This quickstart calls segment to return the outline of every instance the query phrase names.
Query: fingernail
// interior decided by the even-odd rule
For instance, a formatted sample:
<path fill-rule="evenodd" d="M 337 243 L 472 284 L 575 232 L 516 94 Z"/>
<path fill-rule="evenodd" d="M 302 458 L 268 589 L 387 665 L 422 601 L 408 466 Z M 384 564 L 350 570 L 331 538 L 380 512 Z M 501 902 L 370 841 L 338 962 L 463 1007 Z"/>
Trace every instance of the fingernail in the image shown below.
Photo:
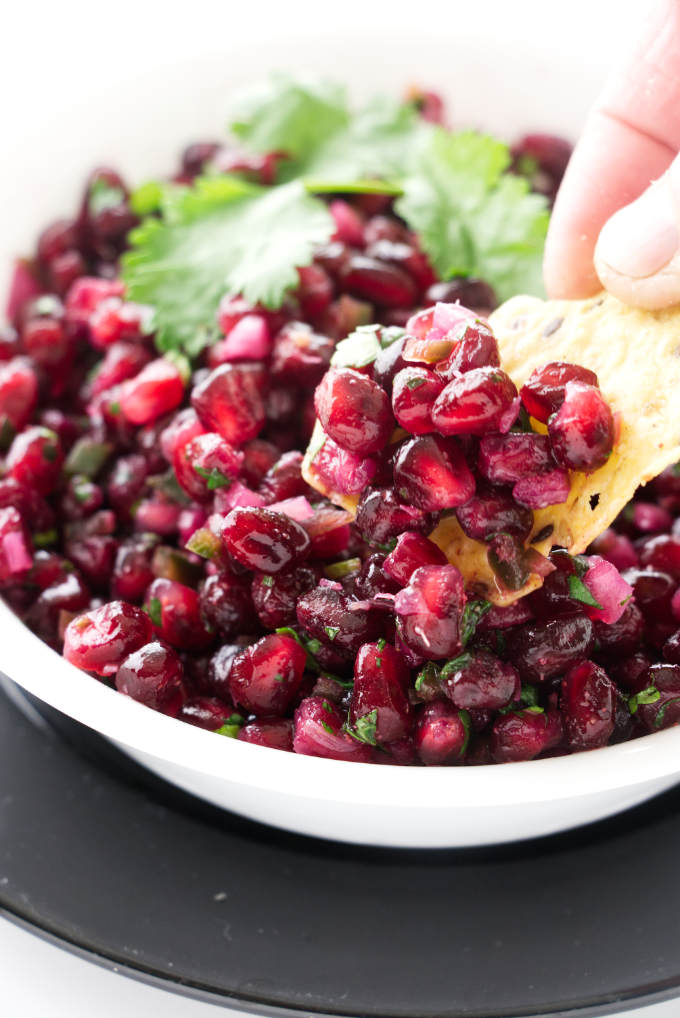
<path fill-rule="evenodd" d="M 680 246 L 680 237 L 668 177 L 651 186 L 638 200 L 615 213 L 602 229 L 598 242 L 597 256 L 618 274 L 635 278 L 643 278 L 655 274 L 672 259 Z"/>

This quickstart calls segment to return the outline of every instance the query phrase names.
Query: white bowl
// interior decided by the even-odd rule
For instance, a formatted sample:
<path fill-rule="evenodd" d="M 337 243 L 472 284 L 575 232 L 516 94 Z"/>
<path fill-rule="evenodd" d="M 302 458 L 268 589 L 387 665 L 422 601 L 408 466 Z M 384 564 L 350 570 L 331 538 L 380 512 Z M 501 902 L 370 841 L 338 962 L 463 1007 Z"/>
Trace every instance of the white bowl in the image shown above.
<path fill-rule="evenodd" d="M 515 5 L 466 5 L 465 23 L 428 24 L 427 5 L 418 24 L 408 22 L 390 7 L 391 23 L 383 11 L 361 13 L 360 30 L 343 32 L 335 25 L 331 37 L 315 24 L 273 14 L 266 30 L 253 15 L 243 18 L 236 44 L 226 7 L 212 3 L 212 38 L 224 40 L 217 53 L 191 23 L 168 27 L 160 46 L 143 45 L 130 55 L 125 35 L 131 22 L 123 18 L 94 27 L 107 32 L 108 45 L 95 51 L 104 84 L 93 85 L 93 52 L 88 40 L 76 33 L 70 49 L 64 33 L 51 58 L 48 45 L 37 53 L 42 74 L 22 82 L 22 96 L 10 91 L 12 45 L 7 46 L 4 94 L 14 98 L 1 113 L 6 153 L 0 169 L 3 232 L 0 240 L 0 286 L 5 286 L 12 255 L 30 249 L 36 233 L 50 219 L 73 209 L 83 176 L 96 163 L 113 162 L 136 181 L 169 168 L 183 143 L 220 133 L 229 87 L 262 73 L 267 67 L 308 67 L 349 79 L 357 93 L 394 89 L 418 79 L 452 97 L 456 119 L 510 136 L 528 128 L 575 134 L 602 77 L 603 34 L 597 30 L 614 5 L 602 4 L 598 13 L 579 0 L 571 5 L 589 12 L 591 32 L 582 38 L 577 9 L 568 26 L 549 23 L 543 18 L 544 4 L 525 4 L 524 18 L 518 19 Z M 0 605 L 0 670 L 35 696 L 108 738 L 151 771 L 220 807 L 296 832 L 364 844 L 418 847 L 486 845 L 556 832 L 619 812 L 673 785 L 680 778 L 680 729 L 671 729 L 637 741 L 569 757 L 477 768 L 402 768 L 373 766 L 290 755 L 218 737 L 148 710 L 74 669 L 29 632 L 4 605 Z M 133 20 L 140 40 L 153 37 L 158 6 L 135 5 Z M 33 45 L 51 36 L 44 30 L 38 40 L 26 25 Z M 614 31 L 622 26 L 619 10 Z"/>

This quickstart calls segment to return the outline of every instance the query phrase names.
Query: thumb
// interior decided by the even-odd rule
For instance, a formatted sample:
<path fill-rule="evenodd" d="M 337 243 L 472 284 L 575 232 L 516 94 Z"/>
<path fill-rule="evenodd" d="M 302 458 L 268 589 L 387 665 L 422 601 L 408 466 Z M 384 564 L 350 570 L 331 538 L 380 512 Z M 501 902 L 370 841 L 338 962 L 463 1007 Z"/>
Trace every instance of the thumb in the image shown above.
<path fill-rule="evenodd" d="M 680 304 L 680 156 L 677 156 L 666 173 L 656 181 L 637 199 L 615 213 L 605 224 L 600 233 L 595 250 L 595 265 L 597 273 L 605 289 L 625 303 L 637 307 L 653 310 Z"/>

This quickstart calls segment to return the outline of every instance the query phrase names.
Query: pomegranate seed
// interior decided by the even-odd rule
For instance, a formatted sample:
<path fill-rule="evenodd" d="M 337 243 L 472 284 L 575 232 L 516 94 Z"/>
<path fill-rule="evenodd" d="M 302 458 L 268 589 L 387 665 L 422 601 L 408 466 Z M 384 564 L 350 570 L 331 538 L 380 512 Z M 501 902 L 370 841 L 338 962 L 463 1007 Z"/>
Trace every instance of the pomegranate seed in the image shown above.
<path fill-rule="evenodd" d="M 350 452 L 370 454 L 380 451 L 387 443 L 394 427 L 394 423 L 387 395 L 378 385 L 366 376 L 352 369 L 332 369 L 327 373 L 315 392 L 315 406 L 317 415 L 326 433 L 339 445 Z"/>
<path fill-rule="evenodd" d="M 373 380 L 388 393 L 391 393 L 395 376 L 407 366 L 402 356 L 406 340 L 404 336 L 380 348 L 373 364 Z"/>
<path fill-rule="evenodd" d="M 46 428 L 34 426 L 20 433 L 13 441 L 7 454 L 6 467 L 10 475 L 20 484 L 33 489 L 40 495 L 46 495 L 52 492 L 59 478 L 63 458 L 63 454 L 58 436 L 52 431 Z"/>
<path fill-rule="evenodd" d="M 314 515 L 304 521 L 304 526 L 311 540 L 310 553 L 313 557 L 320 559 L 328 559 L 336 557 L 346 551 L 350 542 L 351 533 L 348 522 L 351 518 L 350 514 L 334 507 L 321 505 L 314 510 Z"/>
<path fill-rule="evenodd" d="M 507 656 L 519 671 L 522 678 L 529 682 L 541 682 L 564 673 L 571 667 L 587 659 L 594 646 L 593 624 L 585 615 L 576 615 L 544 622 L 533 623 L 521 627 L 509 634 Z"/>
<path fill-rule="evenodd" d="M 350 722 L 355 732 L 364 733 L 371 743 L 385 744 L 402 738 L 409 733 L 412 723 L 412 711 L 406 693 L 410 678 L 409 672 L 401 657 L 393 647 L 384 643 L 369 643 L 361 647 L 357 656 L 354 675 L 354 685 L 350 703 Z"/>
<path fill-rule="evenodd" d="M 174 471 L 181 486 L 195 501 L 208 502 L 213 498 L 214 491 L 229 487 L 238 474 L 243 458 L 235 449 L 218 434 L 213 432 L 199 435 L 177 450 L 173 458 Z"/>
<path fill-rule="evenodd" d="M 37 244 L 37 258 L 45 266 L 61 255 L 78 246 L 78 240 L 76 224 L 72 219 L 59 219 L 51 224 L 40 234 Z"/>
<path fill-rule="evenodd" d="M 131 453 L 116 460 L 108 476 L 106 490 L 108 501 L 121 517 L 128 518 L 135 502 L 139 499 L 145 486 L 148 471 L 146 461 L 140 454 Z"/>
<path fill-rule="evenodd" d="M 240 318 L 227 333 L 225 339 L 219 344 L 220 348 L 219 363 L 242 360 L 261 360 L 267 357 L 271 348 L 271 338 L 267 320 L 262 315 L 248 314 Z"/>
<path fill-rule="evenodd" d="M 504 662 L 487 651 L 481 650 L 473 654 L 464 654 L 446 665 L 442 672 L 442 687 L 447 696 L 458 709 L 479 709 L 498 710 L 519 699 L 521 688 L 518 672 L 512 665 Z"/>
<path fill-rule="evenodd" d="M 565 399 L 567 382 L 577 381 L 593 387 L 599 387 L 597 376 L 591 371 L 578 365 L 562 362 L 551 362 L 534 371 L 522 388 L 520 394 L 524 407 L 531 416 L 547 425 L 550 417 L 560 409 Z"/>
<path fill-rule="evenodd" d="M 297 451 L 292 451 L 281 455 L 268 470 L 261 482 L 260 491 L 267 503 L 279 502 L 303 495 L 308 491 L 307 485 L 302 476 L 303 455 Z"/>
<path fill-rule="evenodd" d="M 302 313 L 313 320 L 318 319 L 326 310 L 330 304 L 333 296 L 333 285 L 328 274 L 321 266 L 314 264 L 297 268 L 300 283 L 296 292 Z"/>
<path fill-rule="evenodd" d="M 383 566 L 384 556 L 380 554 L 375 554 L 368 557 L 363 563 L 361 568 L 354 581 L 354 593 L 361 599 L 370 600 L 380 593 L 396 594 L 400 585 L 384 573 Z"/>
<path fill-rule="evenodd" d="M 65 632 L 63 656 L 78 668 L 104 676 L 114 675 L 126 657 L 152 639 L 152 624 L 147 615 L 140 609 L 121 601 L 113 601 L 103 606 L 82 614 L 69 623 Z"/>
<path fill-rule="evenodd" d="M 210 373 L 206 379 L 193 389 L 191 401 L 201 422 L 207 430 L 218 432 L 232 446 L 239 446 L 257 436 L 265 421 L 264 405 L 260 388 L 262 377 L 260 365 L 247 364 L 223 364 Z"/>
<path fill-rule="evenodd" d="M 151 620 L 159 636 L 174 647 L 184 650 L 203 649 L 213 641 L 213 635 L 202 620 L 200 598 L 195 590 L 179 582 L 162 578 L 156 578 L 147 590 L 144 602 L 144 610 Z"/>
<path fill-rule="evenodd" d="M 466 599 L 461 575 L 455 567 L 450 565 L 432 565 L 419 568 L 413 573 L 407 586 L 396 595 L 394 606 L 399 632 L 403 640 L 415 653 L 432 660 L 452 657 L 461 650 L 460 624 Z"/>
<path fill-rule="evenodd" d="M 268 748 L 291 752 L 293 751 L 293 725 L 291 721 L 278 718 L 272 718 L 249 722 L 240 729 L 237 740 Z"/>
<path fill-rule="evenodd" d="M 111 577 L 111 590 L 115 597 L 134 603 L 141 602 L 147 589 L 154 579 L 151 563 L 154 550 L 158 542 L 156 536 L 149 534 L 138 534 L 124 540 L 118 547 Z"/>
<path fill-rule="evenodd" d="M 395 547 L 384 560 L 383 567 L 385 573 L 402 587 L 407 585 L 416 569 L 424 566 L 437 565 L 446 565 L 447 561 L 446 557 L 439 547 L 421 534 L 408 532 L 399 536 Z"/>
<path fill-rule="evenodd" d="M 20 319 L 22 311 L 26 304 L 41 293 L 42 289 L 36 277 L 35 268 L 29 261 L 19 259 L 15 262 L 13 269 L 5 311 L 6 317 L 13 325 L 17 325 Z"/>
<path fill-rule="evenodd" d="M 493 725 L 490 742 L 490 749 L 493 760 L 498 763 L 530 760 L 560 745 L 563 738 L 563 725 L 559 714 L 555 711 L 548 711 L 544 713 L 534 713 L 529 709 L 521 712 L 507 714 L 497 718 Z"/>
<path fill-rule="evenodd" d="M 472 323 L 463 323 L 459 330 L 460 335 L 448 357 L 435 365 L 435 370 L 442 379 L 448 382 L 454 379 L 458 374 L 481 368 L 494 367 L 500 367 L 500 356 L 496 340 L 490 329 L 479 320 Z"/>
<path fill-rule="evenodd" d="M 644 620 L 641 612 L 635 603 L 629 601 L 624 608 L 619 618 L 614 623 L 608 623 L 595 619 L 594 624 L 594 632 L 597 649 L 597 654 L 607 658 L 619 659 L 634 653 L 642 642 L 644 630 Z"/>
<path fill-rule="evenodd" d="M 471 434 L 481 435 L 492 430 L 509 430 L 515 418 L 508 420 L 508 411 L 512 412 L 518 391 L 509 377 L 501 368 L 477 368 L 457 377 L 448 383 L 434 404 L 432 410 L 432 421 L 437 431 L 444 435 Z"/>
<path fill-rule="evenodd" d="M 527 539 L 533 528 L 533 515 L 529 510 L 517 504 L 506 492 L 491 489 L 476 494 L 463 505 L 456 509 L 456 516 L 464 533 L 473 540 L 487 542 L 495 535 L 502 532 L 514 536 L 521 542 Z"/>
<path fill-rule="evenodd" d="M 30 541 L 22 517 L 16 508 L 10 507 L 0 509 L 0 582 L 5 582 L 11 579 L 15 579 L 25 573 L 31 568 L 32 560 Z"/>
<path fill-rule="evenodd" d="M 562 504 L 567 501 L 570 490 L 569 476 L 566 469 L 554 468 L 545 473 L 528 475 L 517 481 L 513 487 L 513 497 L 517 503 L 534 510 L 543 508 L 553 505 Z"/>
<path fill-rule="evenodd" d="M 404 502 L 426 511 L 434 511 L 464 505 L 475 492 L 475 480 L 468 467 L 460 447 L 452 440 L 447 440 L 436 436 L 426 435 L 408 440 L 399 446 L 394 461 L 394 479 L 397 495 Z"/>
<path fill-rule="evenodd" d="M 181 403 L 184 393 L 184 378 L 179 368 L 167 358 L 158 358 L 145 366 L 135 377 L 124 383 L 121 391 L 120 404 L 121 410 L 126 420 L 135 425 L 142 425 L 154 420 L 174 409 Z"/>
<path fill-rule="evenodd" d="M 614 422 L 610 408 L 596 387 L 578 382 L 571 381 L 566 384 L 564 400 L 561 407 L 548 423 L 548 430 L 553 453 L 558 462 L 565 467 L 589 473 L 604 465 L 612 452 L 614 441 Z"/>
<path fill-rule="evenodd" d="M 606 745 L 613 732 L 616 688 L 602 668 L 590 661 L 585 661 L 571 668 L 562 681 L 560 707 L 567 739 L 572 749 L 591 749 Z"/>
<path fill-rule="evenodd" d="M 295 713 L 294 720 L 294 739 L 293 746 L 296 753 L 333 759 L 367 763 L 373 760 L 374 750 L 369 746 L 353 738 L 343 730 L 343 718 L 336 705 L 326 698 L 310 695 L 301 702 Z"/>
<path fill-rule="evenodd" d="M 434 283 L 428 290 L 425 296 L 427 305 L 439 303 L 452 304 L 459 304 L 475 310 L 495 308 L 498 304 L 497 296 L 489 284 L 474 277 L 455 277 L 450 280 Z"/>
<path fill-rule="evenodd" d="M 21 343 L 18 332 L 10 325 L 0 326 L 0 362 L 5 362 L 10 360 L 20 352 Z"/>
<path fill-rule="evenodd" d="M 364 224 L 363 219 L 353 207 L 344 201 L 337 199 L 330 202 L 329 209 L 335 223 L 334 239 L 344 244 L 355 247 L 362 247 L 364 243 Z"/>
<path fill-rule="evenodd" d="M 481 475 L 494 484 L 514 484 L 526 476 L 550 471 L 555 465 L 551 453 L 549 440 L 546 436 L 530 433 L 510 433 L 505 435 L 488 434 L 481 438 L 479 445 L 478 468 Z"/>
<path fill-rule="evenodd" d="M 602 533 L 591 545 L 590 551 L 600 556 L 610 562 L 620 570 L 625 570 L 639 565 L 639 557 L 630 540 L 627 536 L 619 534 L 610 528 Z"/>
<path fill-rule="evenodd" d="M 14 478 L 6 477 L 0 481 L 0 508 L 15 507 L 31 531 L 40 533 L 48 531 L 53 528 L 55 521 L 54 513 L 47 502 L 32 489 L 21 485 Z"/>
<path fill-rule="evenodd" d="M 38 382 L 35 372 L 28 361 L 23 358 L 17 357 L 0 365 L 0 428 L 10 427 L 17 432 L 28 423 L 36 404 L 38 395 Z"/>
<path fill-rule="evenodd" d="M 420 250 L 408 243 L 383 238 L 368 245 L 365 252 L 367 257 L 399 268 L 411 278 L 420 292 L 427 289 L 435 279 L 434 271 L 426 255 Z M 409 301 L 409 309 L 411 305 Z"/>
<path fill-rule="evenodd" d="M 443 381 L 426 368 L 408 367 L 399 371 L 394 377 L 392 391 L 392 404 L 395 418 L 400 425 L 412 434 L 425 434 L 434 430 L 431 414 L 432 406 L 444 387 Z"/>
<path fill-rule="evenodd" d="M 395 266 L 364 255 L 352 255 L 340 278 L 340 287 L 353 296 L 368 300 L 382 306 L 392 308 L 412 307 L 417 295 L 416 287 L 410 276 Z"/>
<path fill-rule="evenodd" d="M 262 625 L 269 629 L 275 629 L 280 627 L 294 625 L 296 621 L 296 607 L 298 599 L 305 593 L 313 589 L 317 582 L 317 576 L 311 568 L 301 566 L 289 572 L 281 572 L 274 576 L 261 574 L 253 577 L 251 589 L 252 601 Z"/>
<path fill-rule="evenodd" d="M 425 532 L 431 528 L 431 518 L 421 510 L 398 502 L 395 493 L 392 489 L 378 489 L 366 488 L 357 506 L 355 523 L 365 540 L 374 544 L 384 544 L 408 531 Z"/>
<path fill-rule="evenodd" d="M 199 175 L 218 152 L 220 145 L 216 142 L 197 142 L 191 144 L 184 149 L 181 156 L 181 172 L 191 177 Z"/>
<path fill-rule="evenodd" d="M 572 152 L 571 144 L 558 136 L 543 134 L 529 134 L 524 136 L 512 147 L 513 165 L 514 171 L 528 176 L 532 190 L 544 194 L 550 201 L 554 201 Z"/>
<path fill-rule="evenodd" d="M 676 664 L 661 663 L 654 664 L 643 674 L 644 684 L 640 682 L 644 689 L 651 689 L 659 694 L 658 698 L 650 697 L 651 702 L 641 701 L 636 714 L 642 724 L 650 733 L 676 725 L 680 720 L 680 666 Z"/>
<path fill-rule="evenodd" d="M 151 358 L 149 353 L 142 347 L 127 343 L 121 342 L 112 344 L 107 349 L 104 357 L 97 366 L 96 372 L 90 382 L 90 388 L 92 395 L 97 395 L 134 377 L 148 364 Z"/>
<path fill-rule="evenodd" d="M 182 706 L 177 716 L 180 720 L 207 731 L 216 731 L 228 723 L 230 718 L 234 712 L 230 704 L 214 697 L 199 696 L 187 700 Z"/>
<path fill-rule="evenodd" d="M 241 474 L 246 483 L 254 488 L 258 486 L 264 477 L 279 458 L 280 453 L 277 447 L 270 443 L 262 440 L 256 439 L 246 444 L 243 448 L 244 457 Z"/>
<path fill-rule="evenodd" d="M 464 713 L 460 712 L 451 705 L 441 701 L 437 701 L 422 706 L 417 719 L 415 733 L 415 744 L 418 757 L 426 766 L 440 766 L 460 764 L 465 756 L 469 742 L 470 724 Z"/>
<path fill-rule="evenodd" d="M 187 695 L 183 684 L 183 671 L 181 662 L 176 652 L 159 641 L 153 641 L 130 653 L 121 663 L 116 673 L 115 684 L 118 691 L 153 709 L 172 716 L 177 716 Z"/>
<path fill-rule="evenodd" d="M 640 532 L 653 534 L 670 530 L 673 522 L 671 514 L 660 506 L 654 503 L 635 501 L 632 506 L 632 523 Z"/>
<path fill-rule="evenodd" d="M 492 605 L 477 624 L 477 633 L 493 632 L 498 629 L 504 629 L 520 625 L 534 618 L 533 612 L 527 603 L 527 598 L 522 598 L 506 606 L 500 606 Z"/>
<path fill-rule="evenodd" d="M 313 468 L 323 486 L 329 491 L 348 495 L 361 493 L 371 482 L 377 471 L 377 464 L 374 459 L 353 453 L 341 447 L 329 437 L 325 441 L 313 459 Z"/>
<path fill-rule="evenodd" d="M 102 350 L 119 341 L 140 342 L 151 332 L 152 309 L 146 306 L 124 301 L 118 297 L 109 297 L 100 302 L 89 317 L 90 342 L 96 348 Z"/>
<path fill-rule="evenodd" d="M 301 683 L 306 663 L 306 652 L 295 640 L 282 634 L 270 634 L 244 650 L 234 660 L 230 671 L 229 685 L 233 701 L 249 711 L 281 715 L 285 714 L 296 694 Z"/>
<path fill-rule="evenodd" d="M 662 650 L 662 654 L 665 661 L 673 664 L 680 665 L 680 629 L 669 637 L 664 644 Z"/>
<path fill-rule="evenodd" d="M 363 644 L 382 637 L 384 625 L 382 613 L 372 610 L 369 603 L 354 601 L 332 586 L 318 586 L 299 597 L 297 605 L 297 618 L 300 625 L 308 635 L 343 655 L 355 655 Z"/>
<path fill-rule="evenodd" d="M 300 385 L 306 387 L 317 383 L 329 366 L 334 347 L 333 341 L 330 337 L 314 331 L 307 323 L 294 321 L 285 325 L 277 335 L 274 341 L 271 365 L 272 379 L 280 383 Z"/>
<path fill-rule="evenodd" d="M 309 552 L 310 538 L 302 526 L 283 514 L 264 509 L 250 508 L 234 509 L 225 520 L 221 535 L 228 552 L 247 569 L 267 573 L 276 573 L 287 568 L 303 559 Z"/>
<path fill-rule="evenodd" d="M 253 603 L 247 585 L 241 580 L 227 573 L 220 573 L 208 577 L 202 587 L 199 595 L 201 617 L 208 628 L 217 633 L 220 639 L 227 640 L 240 634 L 253 630 Z"/>
<path fill-rule="evenodd" d="M 108 298 L 115 297 L 122 297 L 124 290 L 124 284 L 118 280 L 111 280 L 85 276 L 80 276 L 73 283 L 66 295 L 65 306 L 67 320 L 74 324 L 87 326 L 91 315 L 102 302 Z"/>
<path fill-rule="evenodd" d="M 173 536 L 177 532 L 181 510 L 179 505 L 167 501 L 161 496 L 155 496 L 149 499 L 144 499 L 134 506 L 134 528 L 139 532 L 148 532 L 166 537 Z"/>
<path fill-rule="evenodd" d="M 646 539 L 638 546 L 641 567 L 664 572 L 673 577 L 676 581 L 680 580 L 680 535 L 663 534 L 658 536 Z"/>

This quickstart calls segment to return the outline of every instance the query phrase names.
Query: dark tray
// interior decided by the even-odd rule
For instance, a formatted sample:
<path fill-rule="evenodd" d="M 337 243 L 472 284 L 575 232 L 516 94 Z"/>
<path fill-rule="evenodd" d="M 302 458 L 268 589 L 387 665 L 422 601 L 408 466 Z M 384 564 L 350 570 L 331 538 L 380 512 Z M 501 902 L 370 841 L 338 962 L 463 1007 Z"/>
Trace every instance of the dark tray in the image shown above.
<path fill-rule="evenodd" d="M 40 704 L 33 721 L 12 701 L 0 694 L 0 909 L 35 931 L 102 963 L 169 989 L 263 1015 L 297 1016 L 324 1015 L 374 1018 L 513 1018 L 517 1016 L 599 1016 L 680 994 L 680 789 L 615 819 L 566 835 L 491 850 L 427 851 L 360 849 L 283 834 L 217 811 L 147 775 L 92 732 Z"/>

